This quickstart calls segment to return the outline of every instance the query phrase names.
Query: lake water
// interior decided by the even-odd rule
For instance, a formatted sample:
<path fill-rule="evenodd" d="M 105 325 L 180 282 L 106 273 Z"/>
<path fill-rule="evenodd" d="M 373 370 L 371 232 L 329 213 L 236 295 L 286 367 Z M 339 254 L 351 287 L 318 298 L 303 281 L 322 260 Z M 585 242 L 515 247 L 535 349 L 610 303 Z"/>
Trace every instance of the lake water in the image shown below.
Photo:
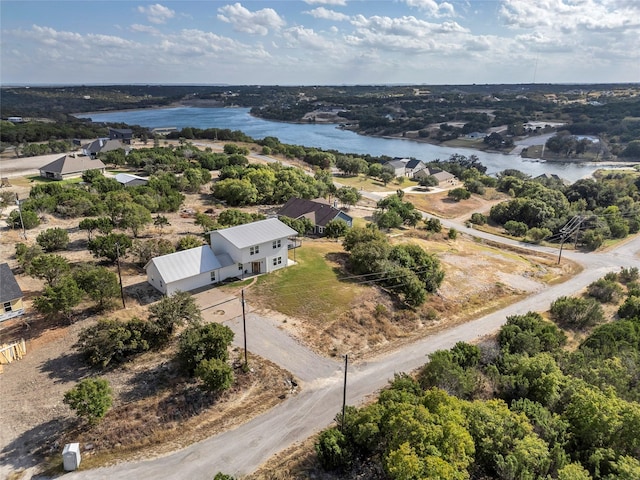
<path fill-rule="evenodd" d="M 342 130 L 331 124 L 296 124 L 270 121 L 250 116 L 248 108 L 216 108 L 176 107 L 168 108 L 89 113 L 77 114 L 76 117 L 89 118 L 96 122 L 119 122 L 151 128 L 160 127 L 175 127 L 179 129 L 190 126 L 203 129 L 212 128 L 239 130 L 255 139 L 262 139 L 268 136 L 277 137 L 282 143 L 327 149 L 334 149 L 343 153 L 368 154 L 375 156 L 384 155 L 395 157 L 412 157 L 428 162 L 436 159 L 445 160 L 455 153 L 467 156 L 475 154 L 487 168 L 487 173 L 494 174 L 508 168 L 517 169 L 534 177 L 543 173 L 556 174 L 563 178 L 572 182 L 592 174 L 599 166 L 592 164 L 587 164 L 548 162 L 523 159 L 518 155 L 483 152 L 471 149 L 445 147 L 400 139 L 389 139 L 363 136 L 347 130 Z"/>

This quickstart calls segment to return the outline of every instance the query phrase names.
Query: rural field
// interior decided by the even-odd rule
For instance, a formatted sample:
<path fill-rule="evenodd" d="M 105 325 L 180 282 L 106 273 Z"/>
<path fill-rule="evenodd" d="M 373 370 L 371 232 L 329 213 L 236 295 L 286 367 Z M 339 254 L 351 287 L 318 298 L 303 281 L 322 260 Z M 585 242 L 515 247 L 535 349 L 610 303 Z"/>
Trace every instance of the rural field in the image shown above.
<path fill-rule="evenodd" d="M 45 458 L 59 451 L 60 445 L 73 438 L 91 446 L 84 463 L 88 467 L 125 459 L 142 458 L 164 454 L 244 422 L 290 395 L 289 373 L 268 361 L 252 355 L 252 370 L 245 374 L 240 368 L 240 349 L 234 351 L 237 381 L 233 389 L 215 398 L 203 394 L 193 385 L 174 374 L 171 361 L 172 349 L 145 354 L 131 362 L 104 372 L 115 394 L 114 408 L 99 426 L 87 430 L 77 424 L 71 412 L 62 402 L 62 394 L 80 380 L 92 375 L 73 347 L 81 330 L 98 320 L 86 307 L 72 325 L 52 323 L 34 313 L 30 303 L 45 287 L 42 281 L 20 273 L 17 277 L 25 295 L 28 317 L 3 323 L 0 338 L 3 342 L 19 337 L 27 339 L 27 355 L 22 360 L 7 366 L 0 379 L 6 397 L 22 400 L 5 408 L 7 421 L 2 435 L 3 453 L 14 455 L 24 451 Z M 244 286 L 249 310 L 276 320 L 281 328 L 313 351 L 332 359 L 348 352 L 354 360 L 370 358 L 408 342 L 496 309 L 574 273 L 570 261 L 558 268 L 554 258 L 492 247 L 463 236 L 451 241 L 446 234 L 410 228 L 392 231 L 393 243 L 414 242 L 439 258 L 446 273 L 441 289 L 417 310 L 407 309 L 381 288 L 349 276 L 345 268 L 347 256 L 339 241 L 306 237 L 301 247 L 289 255 L 298 265 L 248 282 L 216 288 L 222 294 L 236 296 Z M 61 253 L 72 263 L 94 261 L 86 247 L 86 233 L 78 229 L 77 220 L 65 220 L 45 215 L 42 224 L 22 238 L 21 232 L 4 227 L 0 243 L 0 256 L 16 268 L 15 245 L 19 242 L 33 243 L 40 232 L 55 226 L 67 229 L 70 237 L 70 250 Z M 142 239 L 162 237 L 175 243 L 181 236 L 202 234 L 201 227 L 194 225 L 194 213 L 206 211 L 215 216 L 223 207 L 212 203 L 206 185 L 199 194 L 189 194 L 179 212 L 167 215 L 170 225 L 160 230 L 151 226 L 142 233 Z M 124 319 L 146 317 L 147 308 L 160 297 L 146 283 L 144 272 L 133 258 L 123 258 L 122 271 L 127 305 L 100 316 Z M 408 196 L 422 208 L 451 218 L 488 208 L 492 202 L 481 199 L 452 204 L 443 194 Z M 11 177 L 12 190 L 24 197 L 37 179 L 33 177 Z M 368 208 L 353 207 L 350 212 L 359 224 L 370 218 L 371 201 Z M 224 321 L 239 313 L 236 307 L 209 321 Z M 265 214 L 275 213 L 272 207 L 249 209 Z"/>

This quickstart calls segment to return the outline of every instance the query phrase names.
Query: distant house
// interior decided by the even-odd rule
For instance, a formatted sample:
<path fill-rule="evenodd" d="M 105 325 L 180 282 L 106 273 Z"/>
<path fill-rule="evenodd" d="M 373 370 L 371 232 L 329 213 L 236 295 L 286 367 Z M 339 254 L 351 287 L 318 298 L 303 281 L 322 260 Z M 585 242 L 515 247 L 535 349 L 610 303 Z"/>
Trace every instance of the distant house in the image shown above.
<path fill-rule="evenodd" d="M 83 155 L 93 158 L 96 158 L 99 153 L 103 153 L 119 149 L 123 149 L 127 152 L 127 149 L 124 144 L 121 140 L 104 138 L 98 138 L 90 143 L 83 146 L 82 151 Z"/>
<path fill-rule="evenodd" d="M 345 221 L 350 228 L 353 224 L 353 218 L 343 211 L 337 208 L 335 204 L 331 205 L 323 199 L 310 200 L 297 198 L 292 198 L 278 211 L 278 216 L 284 216 L 295 219 L 303 218 L 308 218 L 313 224 L 315 233 L 322 235 L 327 224 L 330 220 L 340 219 Z"/>
<path fill-rule="evenodd" d="M 17 116 L 11 116 L 7 118 L 7 121 L 14 123 L 22 123 L 24 122 L 23 117 Z"/>
<path fill-rule="evenodd" d="M 392 173 L 396 177 L 400 177 L 405 176 L 406 165 L 406 161 L 399 159 L 395 159 L 393 160 L 384 162 L 382 165 L 384 169 Z"/>
<path fill-rule="evenodd" d="M 484 138 L 488 135 L 486 133 L 480 132 L 475 131 L 475 132 L 468 133 L 466 136 L 466 138 L 471 139 L 475 139 Z"/>
<path fill-rule="evenodd" d="M 277 219 L 273 218 L 210 232 L 210 246 L 203 246 L 154 258 L 145 265 L 148 283 L 164 294 L 170 295 L 178 291 L 188 291 L 232 278 L 271 272 L 289 266 L 288 250 L 295 246 L 295 238 L 298 233 Z"/>
<path fill-rule="evenodd" d="M 413 178 L 417 172 L 423 170 L 427 166 L 420 160 L 414 159 L 410 159 L 405 165 L 405 175 L 409 178 Z"/>
<path fill-rule="evenodd" d="M 124 144 L 130 145 L 132 140 L 133 133 L 131 129 L 123 129 L 109 128 L 109 140 L 120 140 Z"/>
<path fill-rule="evenodd" d="M 126 187 L 130 187 L 142 185 L 146 185 L 148 183 L 148 179 L 143 177 L 138 176 L 131 174 L 123 173 L 119 173 L 115 175 L 115 180 L 117 181 Z"/>
<path fill-rule="evenodd" d="M 0 322 L 7 320 L 14 317 L 19 316 L 24 314 L 23 293 L 7 263 L 2 263 L 0 266 L 0 301 L 4 307 L 0 312 Z"/>
<path fill-rule="evenodd" d="M 421 170 L 414 175 L 414 179 L 419 180 L 427 176 L 431 176 L 435 177 L 439 181 L 438 186 L 443 187 L 455 185 L 457 181 L 456 177 L 452 174 L 443 170 L 436 168 L 432 167 L 428 167 Z"/>
<path fill-rule="evenodd" d="M 154 135 L 160 135 L 162 136 L 167 135 L 170 133 L 176 132 L 178 131 L 177 127 L 157 127 L 151 129 L 151 134 Z"/>
<path fill-rule="evenodd" d="M 92 170 L 98 170 L 104 174 L 106 167 L 100 160 L 84 156 L 78 156 L 72 154 L 63 156 L 44 166 L 39 168 L 40 176 L 44 178 L 59 180 L 81 176 L 85 171 Z"/>

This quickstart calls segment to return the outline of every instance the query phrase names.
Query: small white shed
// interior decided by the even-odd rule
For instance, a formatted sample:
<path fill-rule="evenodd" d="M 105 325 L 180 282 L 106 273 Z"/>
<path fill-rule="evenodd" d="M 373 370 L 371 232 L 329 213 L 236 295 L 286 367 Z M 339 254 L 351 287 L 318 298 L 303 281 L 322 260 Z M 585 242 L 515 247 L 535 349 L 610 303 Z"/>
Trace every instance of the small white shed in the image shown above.
<path fill-rule="evenodd" d="M 65 445 L 62 453 L 63 461 L 63 467 L 65 471 L 71 471 L 76 470 L 79 466 L 81 461 L 80 448 L 79 443 L 71 443 Z"/>

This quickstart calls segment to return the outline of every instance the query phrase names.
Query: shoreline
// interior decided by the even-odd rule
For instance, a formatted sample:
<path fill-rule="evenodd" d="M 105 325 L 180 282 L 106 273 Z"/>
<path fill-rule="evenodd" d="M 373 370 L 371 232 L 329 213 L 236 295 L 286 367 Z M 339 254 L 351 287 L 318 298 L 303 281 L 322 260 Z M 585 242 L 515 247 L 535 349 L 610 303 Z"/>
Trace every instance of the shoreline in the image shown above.
<path fill-rule="evenodd" d="M 631 160 L 627 161 L 617 160 L 608 160 L 600 162 L 582 158 L 573 158 L 551 159 L 528 157 L 523 157 L 516 150 L 523 145 L 516 142 L 513 149 L 507 152 L 493 149 L 480 149 L 473 145 L 456 145 L 452 146 L 425 138 L 404 137 L 399 134 L 395 135 L 385 135 L 365 134 L 353 129 L 340 127 L 341 121 L 332 121 L 310 122 L 301 120 L 293 121 L 270 119 L 254 115 L 250 112 L 251 108 L 238 106 L 227 106 L 213 105 L 209 102 L 195 103 L 199 101 L 180 101 L 165 105 L 159 105 L 140 108 L 105 110 L 89 112 L 77 112 L 69 115 L 82 119 L 91 119 L 91 114 L 102 114 L 135 112 L 149 110 L 163 110 L 183 108 L 224 109 L 247 108 L 249 116 L 268 122 L 302 125 L 308 124 L 325 125 L 336 125 L 336 128 L 353 132 L 364 137 L 394 140 L 401 140 L 453 149 L 458 148 L 471 151 L 518 157 L 524 161 L 547 163 L 569 163 L 596 166 L 626 166 L 633 167 L 640 164 L 640 160 Z M 527 139 L 532 137 L 523 137 Z"/>

